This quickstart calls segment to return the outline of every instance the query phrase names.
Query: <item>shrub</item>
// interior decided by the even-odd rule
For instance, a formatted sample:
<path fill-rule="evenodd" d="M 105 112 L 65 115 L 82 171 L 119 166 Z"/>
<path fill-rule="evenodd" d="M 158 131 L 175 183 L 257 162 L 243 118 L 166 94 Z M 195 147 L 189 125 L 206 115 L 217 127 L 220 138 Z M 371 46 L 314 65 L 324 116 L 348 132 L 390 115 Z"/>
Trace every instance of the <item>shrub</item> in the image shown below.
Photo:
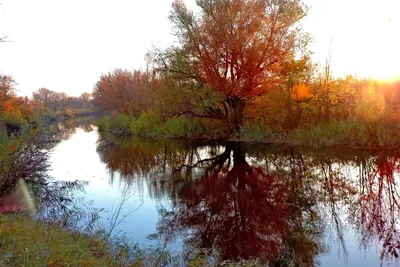
<path fill-rule="evenodd" d="M 156 114 L 152 112 L 149 112 L 141 114 L 139 118 L 132 121 L 131 128 L 131 132 L 137 135 L 146 136 L 152 136 L 161 134 L 162 132 L 161 127 L 162 129 L 162 122 L 160 117 Z"/>
<path fill-rule="evenodd" d="M 27 120 L 25 120 L 19 111 L 8 112 L 1 115 L 0 119 L 6 123 L 10 125 L 16 126 L 20 126 L 26 128 L 28 123 Z"/>
<path fill-rule="evenodd" d="M 74 114 L 74 113 L 71 108 L 67 108 L 64 112 L 64 113 L 68 118 L 72 118 Z"/>
<path fill-rule="evenodd" d="M 113 131 L 113 132 L 122 133 L 130 133 L 131 131 L 131 126 L 133 118 L 129 117 L 128 115 L 124 114 L 120 113 L 122 114 L 118 114 L 112 118 L 109 124 L 109 129 Z"/>

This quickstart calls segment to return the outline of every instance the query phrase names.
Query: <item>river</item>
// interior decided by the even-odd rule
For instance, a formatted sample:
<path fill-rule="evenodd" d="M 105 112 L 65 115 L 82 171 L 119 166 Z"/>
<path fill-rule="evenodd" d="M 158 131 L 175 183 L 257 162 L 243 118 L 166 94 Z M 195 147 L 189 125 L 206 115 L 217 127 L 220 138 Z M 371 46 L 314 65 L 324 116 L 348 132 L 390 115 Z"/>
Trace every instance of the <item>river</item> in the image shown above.
<path fill-rule="evenodd" d="M 235 261 L 256 258 L 261 263 L 276 266 L 392 266 L 398 266 L 397 255 L 400 249 L 400 198 L 399 191 L 400 153 L 391 152 L 339 149 L 316 149 L 236 143 L 216 143 L 172 141 L 156 141 L 100 135 L 95 127 L 87 126 L 72 129 L 52 151 L 50 156 L 51 176 L 60 181 L 86 181 L 84 192 L 74 195 L 83 202 L 87 202 L 98 210 L 103 227 L 113 227 L 113 235 L 124 235 L 130 240 L 144 247 L 162 247 L 185 258 L 190 258 L 200 251 L 207 251 L 220 261 Z"/>

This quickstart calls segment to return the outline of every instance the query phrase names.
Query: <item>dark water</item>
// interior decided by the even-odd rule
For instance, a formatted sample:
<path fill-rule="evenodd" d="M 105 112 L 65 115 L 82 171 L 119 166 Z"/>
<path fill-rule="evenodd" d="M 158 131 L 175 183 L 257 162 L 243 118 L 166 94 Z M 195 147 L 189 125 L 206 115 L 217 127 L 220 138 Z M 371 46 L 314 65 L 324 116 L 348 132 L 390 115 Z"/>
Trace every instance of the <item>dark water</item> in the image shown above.
<path fill-rule="evenodd" d="M 143 246 L 162 246 L 189 259 L 200 251 L 206 251 L 222 261 L 257 258 L 261 263 L 282 266 L 400 266 L 396 259 L 400 250 L 400 227 L 399 223 L 400 197 L 399 193 L 400 153 L 336 149 L 318 150 L 232 143 L 220 144 L 145 141 L 138 139 L 120 139 L 110 136 L 100 136 L 94 127 L 77 128 L 68 134 L 55 148 L 50 158 L 53 178 L 64 181 L 82 180 L 89 182 L 85 189 L 85 200 L 93 200 L 93 206 L 102 210 L 100 219 L 104 226 L 109 226 L 119 208 L 122 220 L 113 233 L 125 234 L 129 238 Z"/>

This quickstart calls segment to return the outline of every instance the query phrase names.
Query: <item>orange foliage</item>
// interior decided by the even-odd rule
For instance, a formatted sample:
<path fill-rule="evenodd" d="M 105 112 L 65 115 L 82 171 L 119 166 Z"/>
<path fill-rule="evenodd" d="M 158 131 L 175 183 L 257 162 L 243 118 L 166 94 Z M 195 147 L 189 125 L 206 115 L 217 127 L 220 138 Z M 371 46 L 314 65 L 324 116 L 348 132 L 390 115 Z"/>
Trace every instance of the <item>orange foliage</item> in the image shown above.
<path fill-rule="evenodd" d="M 33 114 L 33 107 L 30 102 L 29 99 L 21 97 L 13 96 L 9 96 L 2 99 L 0 99 L 0 116 L 3 117 L 8 115 L 12 115 L 14 118 L 21 119 L 23 118 L 26 119 Z"/>
<path fill-rule="evenodd" d="M 134 115 L 138 115 L 149 108 L 149 92 L 153 82 L 149 73 L 140 71 L 132 71 L 118 69 L 110 73 L 101 76 L 100 80 L 96 84 L 93 93 L 93 98 L 95 102 L 105 110 L 115 112 L 125 112 Z"/>
<path fill-rule="evenodd" d="M 300 85 L 295 85 L 292 89 L 291 94 L 291 98 L 296 101 L 299 101 L 312 97 L 309 86 L 308 86 L 304 84 L 298 84 Z"/>
<path fill-rule="evenodd" d="M 18 120 L 24 118 L 28 118 L 33 112 L 33 108 L 28 98 L 20 97 L 16 96 L 14 90 L 15 82 L 11 76 L 6 76 L 0 75 L 0 121 L 6 117 L 10 116 L 14 119 Z"/>
<path fill-rule="evenodd" d="M 271 88 L 281 78 L 278 74 L 282 64 L 298 48 L 295 47 L 297 38 L 296 32 L 292 31 L 292 26 L 303 17 L 305 13 L 299 1 L 279 1 L 279 5 L 274 1 L 211 1 L 199 5 L 203 14 L 198 18 L 194 18 L 181 1 L 174 1 L 172 20 L 185 38 L 180 39 L 190 53 L 196 72 L 207 84 L 217 91 L 231 97 L 246 98 L 253 95 L 261 95 Z"/>

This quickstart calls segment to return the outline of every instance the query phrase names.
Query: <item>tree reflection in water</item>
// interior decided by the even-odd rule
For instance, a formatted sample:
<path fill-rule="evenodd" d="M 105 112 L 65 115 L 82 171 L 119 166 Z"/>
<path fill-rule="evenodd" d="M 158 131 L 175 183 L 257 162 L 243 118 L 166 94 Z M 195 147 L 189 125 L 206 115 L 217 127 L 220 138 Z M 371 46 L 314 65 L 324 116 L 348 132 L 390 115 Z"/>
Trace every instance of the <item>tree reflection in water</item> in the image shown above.
<path fill-rule="evenodd" d="M 350 237 L 347 230 L 355 230 L 360 238 L 360 246 L 367 250 L 374 244 L 380 245 L 380 260 L 398 258 L 400 247 L 400 227 L 399 223 L 400 205 L 398 182 L 400 169 L 400 155 L 363 151 L 334 150 L 318 151 L 289 148 L 275 148 L 232 143 L 222 145 L 159 143 L 137 140 L 103 139 L 98 142 L 98 151 L 102 160 L 106 163 L 111 173 L 119 172 L 128 183 L 138 182 L 147 185 L 152 197 L 156 199 L 167 197 L 172 200 L 172 208 L 160 208 L 158 231 L 167 243 L 183 239 L 185 255 L 190 259 L 195 251 L 209 251 L 220 260 L 256 259 L 274 266 L 310 266 L 316 264 L 318 257 L 328 249 L 326 236 L 329 231 L 335 233 L 338 246 L 346 258 L 347 253 L 346 242 Z"/>
<path fill-rule="evenodd" d="M 318 242 L 321 232 L 309 226 L 317 226 L 319 218 L 312 208 L 314 202 L 312 194 L 308 196 L 301 192 L 300 180 L 294 181 L 285 173 L 278 171 L 269 171 L 259 166 L 250 166 L 246 159 L 245 153 L 240 143 L 227 145 L 224 152 L 220 156 L 216 157 L 206 169 L 204 177 L 195 182 L 190 189 L 183 193 L 179 202 L 172 211 L 164 211 L 159 226 L 160 230 L 168 240 L 178 234 L 186 237 L 185 243 L 191 247 L 199 247 L 203 249 L 213 248 L 217 250 L 219 261 L 257 258 L 263 262 L 280 263 L 309 266 L 313 265 L 320 246 Z"/>
<path fill-rule="evenodd" d="M 190 258 L 189 253 L 195 248 L 216 250 L 219 260 L 258 259 L 264 262 L 287 263 L 308 266 L 315 264 L 316 254 L 322 249 L 320 240 L 322 232 L 321 221 L 316 211 L 314 195 L 309 193 L 310 185 L 304 182 L 299 168 L 295 166 L 288 171 L 282 169 L 270 170 L 260 165 L 250 165 L 247 160 L 244 147 L 239 143 L 211 148 L 183 146 L 174 148 L 157 146 L 149 153 L 145 153 L 146 143 L 138 143 L 125 146 L 102 140 L 99 144 L 98 149 L 101 159 L 107 163 L 111 172 L 119 170 L 121 175 L 130 181 L 145 176 L 151 191 L 163 194 L 167 192 L 173 200 L 173 210 L 160 210 L 159 232 L 167 242 L 173 241 L 175 237 L 185 237 L 186 252 Z"/>
<path fill-rule="evenodd" d="M 400 253 L 400 202 L 399 187 L 400 159 L 396 157 L 380 155 L 382 156 L 373 157 L 363 162 L 362 170 L 360 167 L 360 176 L 359 180 L 360 186 L 360 192 L 354 210 L 355 218 L 357 218 L 355 222 L 360 229 L 362 240 L 362 244 L 366 246 L 375 240 L 379 240 L 382 246 L 380 257 L 382 261 L 385 258 L 390 259 L 391 257 L 398 258 Z"/>

